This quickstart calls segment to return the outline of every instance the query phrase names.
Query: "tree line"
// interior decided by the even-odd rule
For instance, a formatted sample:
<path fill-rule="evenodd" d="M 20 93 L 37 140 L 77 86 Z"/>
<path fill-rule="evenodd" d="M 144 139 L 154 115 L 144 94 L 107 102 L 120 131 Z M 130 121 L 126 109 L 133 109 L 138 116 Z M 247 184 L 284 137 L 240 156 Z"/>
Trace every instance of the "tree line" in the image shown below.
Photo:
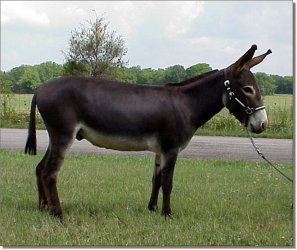
<path fill-rule="evenodd" d="M 40 84 L 56 78 L 69 75 L 67 71 L 67 65 L 63 65 L 52 62 L 46 62 L 38 65 L 31 66 L 29 65 L 22 65 L 6 72 L 0 70 L 1 92 L 4 93 L 32 93 L 37 89 Z M 141 68 L 140 66 L 126 67 L 120 68 L 114 77 L 108 77 L 114 80 L 134 84 L 136 83 L 154 85 L 154 84 L 177 83 L 212 70 L 211 66 L 206 63 L 199 63 L 185 69 L 182 65 L 176 65 L 168 67 L 164 69 Z M 293 76 L 286 76 L 272 75 L 260 72 L 254 74 L 257 81 L 258 81 L 262 95 L 285 94 L 293 94 Z"/>

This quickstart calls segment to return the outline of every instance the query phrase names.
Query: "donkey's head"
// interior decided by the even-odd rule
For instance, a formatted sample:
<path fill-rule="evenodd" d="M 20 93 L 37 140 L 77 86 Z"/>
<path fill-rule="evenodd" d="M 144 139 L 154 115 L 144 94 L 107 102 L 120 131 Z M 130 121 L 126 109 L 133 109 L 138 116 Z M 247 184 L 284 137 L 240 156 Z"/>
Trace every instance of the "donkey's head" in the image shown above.
<path fill-rule="evenodd" d="M 268 121 L 264 105 L 263 104 L 258 85 L 253 75 L 250 70 L 252 67 L 260 63 L 267 55 L 271 53 L 269 49 L 265 54 L 252 58 L 258 46 L 253 45 L 247 52 L 232 65 L 225 69 L 225 75 L 226 81 L 224 82 L 226 90 L 223 95 L 223 103 L 236 118 L 248 128 L 251 132 L 260 133 L 267 127 Z"/>

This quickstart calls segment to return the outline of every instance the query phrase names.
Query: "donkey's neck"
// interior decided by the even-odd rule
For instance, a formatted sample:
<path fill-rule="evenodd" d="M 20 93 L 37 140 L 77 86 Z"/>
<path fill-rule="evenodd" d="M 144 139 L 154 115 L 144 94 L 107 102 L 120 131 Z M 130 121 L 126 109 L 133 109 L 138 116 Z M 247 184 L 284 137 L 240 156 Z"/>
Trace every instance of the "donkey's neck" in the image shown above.
<path fill-rule="evenodd" d="M 221 111 L 224 107 L 222 100 L 222 96 L 225 89 L 224 85 L 225 77 L 223 71 L 219 71 L 209 76 L 204 78 L 193 82 L 188 84 L 181 87 L 181 90 L 189 104 L 191 116 L 191 122 L 196 129 L 204 124 L 216 114 Z"/>

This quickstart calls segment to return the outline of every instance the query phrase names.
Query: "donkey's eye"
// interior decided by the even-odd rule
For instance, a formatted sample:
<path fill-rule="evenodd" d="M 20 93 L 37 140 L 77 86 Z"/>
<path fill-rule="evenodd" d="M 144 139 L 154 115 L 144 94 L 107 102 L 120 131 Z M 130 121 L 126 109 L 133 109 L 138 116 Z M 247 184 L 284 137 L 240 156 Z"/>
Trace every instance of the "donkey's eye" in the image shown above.
<path fill-rule="evenodd" d="M 254 88 L 251 86 L 246 86 L 242 88 L 245 94 L 252 95 L 254 94 Z"/>

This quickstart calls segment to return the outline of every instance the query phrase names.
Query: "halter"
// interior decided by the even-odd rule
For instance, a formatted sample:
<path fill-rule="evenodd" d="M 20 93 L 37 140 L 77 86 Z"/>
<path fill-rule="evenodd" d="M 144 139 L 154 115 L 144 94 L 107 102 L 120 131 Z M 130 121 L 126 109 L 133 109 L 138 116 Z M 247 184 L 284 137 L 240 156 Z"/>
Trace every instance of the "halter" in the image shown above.
<path fill-rule="evenodd" d="M 257 111 L 264 109 L 265 109 L 265 105 L 255 108 L 248 106 L 247 106 L 243 103 L 236 97 L 235 98 L 235 94 L 232 90 L 231 92 L 230 83 L 230 81 L 228 80 L 227 79 L 224 83 L 225 86 L 228 94 L 229 100 L 233 100 L 233 99 L 239 104 L 243 107 L 247 115 L 251 115 Z"/>

